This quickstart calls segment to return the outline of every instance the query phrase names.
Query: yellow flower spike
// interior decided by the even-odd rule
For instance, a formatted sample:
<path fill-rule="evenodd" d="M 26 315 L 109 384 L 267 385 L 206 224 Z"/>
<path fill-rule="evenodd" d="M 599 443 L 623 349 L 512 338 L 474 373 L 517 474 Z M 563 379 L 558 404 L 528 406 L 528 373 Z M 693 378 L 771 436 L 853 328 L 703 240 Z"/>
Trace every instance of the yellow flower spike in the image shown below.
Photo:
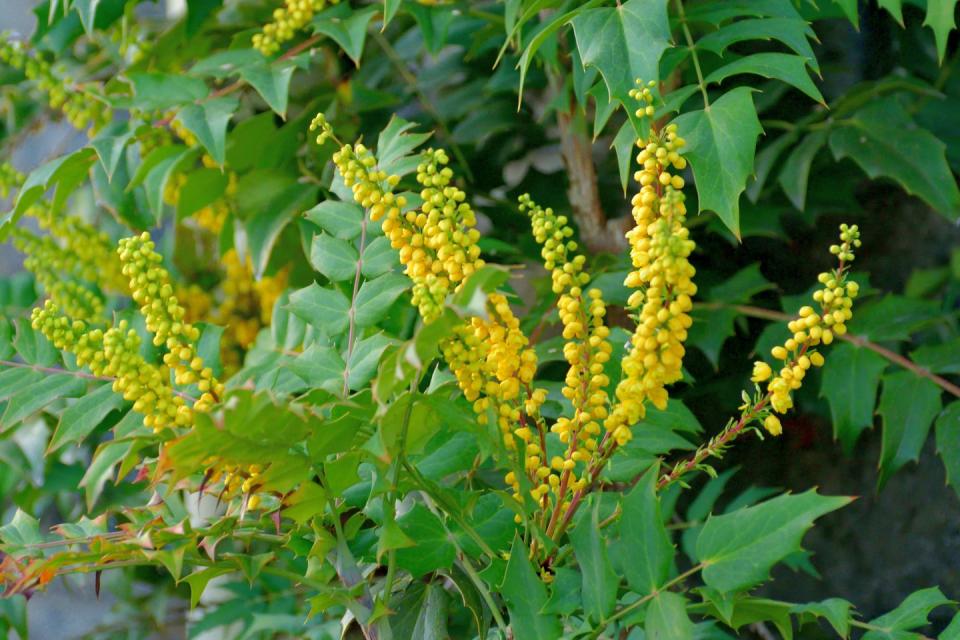
<path fill-rule="evenodd" d="M 93 135 L 112 120 L 112 111 L 108 103 L 100 93 L 90 89 L 97 83 L 87 82 L 80 86 L 75 85 L 72 79 L 62 74 L 62 69 L 57 69 L 41 55 L 25 48 L 22 42 L 16 39 L 8 32 L 2 32 L 0 36 L 0 61 L 16 69 L 23 71 L 28 80 L 35 84 L 38 89 L 46 95 L 49 106 L 63 113 L 70 124 L 79 130 L 89 129 Z"/>
<path fill-rule="evenodd" d="M 859 291 L 859 286 L 854 282 L 848 280 L 847 264 L 855 259 L 854 249 L 861 247 L 858 226 L 842 224 L 840 228 L 840 244 L 831 246 L 830 252 L 838 257 L 841 265 L 833 271 L 819 274 L 818 281 L 824 287 L 815 291 L 812 297 L 820 306 L 819 312 L 810 306 L 803 306 L 798 313 L 798 318 L 787 325 L 797 331 L 783 345 L 774 347 L 771 352 L 774 358 L 784 361 L 785 365 L 778 374 L 771 379 L 767 387 L 770 404 L 774 411 L 783 414 L 793 407 L 791 392 L 800 388 L 809 368 L 824 366 L 824 357 L 820 352 L 812 350 L 820 345 L 830 345 L 836 336 L 846 333 L 846 322 L 852 318 L 852 304 Z M 771 418 L 776 418 L 772 414 L 765 419 L 764 426 L 772 435 L 780 435 L 779 420 L 775 429 L 770 429 Z M 799 329 L 800 325 L 807 327 L 806 331 Z"/>
<path fill-rule="evenodd" d="M 74 353 L 79 366 L 86 366 L 94 375 L 114 377 L 113 390 L 134 404 L 134 409 L 144 415 L 144 424 L 158 432 L 168 427 L 193 425 L 193 413 L 181 396 L 175 394 L 169 382 L 169 373 L 165 367 L 147 363 L 140 354 L 140 337 L 125 321 L 105 331 L 91 328 L 83 321 L 70 319 L 51 301 L 47 301 L 43 308 L 34 308 L 30 322 L 34 329 L 40 331 L 59 349 Z"/>
<path fill-rule="evenodd" d="M 630 427 L 645 416 L 645 403 L 649 401 L 659 408 L 664 408 L 669 397 L 665 386 L 682 378 L 682 361 L 685 351 L 683 344 L 692 321 L 689 314 L 697 287 L 692 281 L 695 271 L 688 259 L 695 246 L 685 225 L 686 210 L 682 190 L 684 179 L 672 172 L 684 170 L 686 162 L 677 150 L 685 145 L 674 124 L 661 131 L 652 131 L 648 139 L 636 143 L 641 150 L 636 158 L 641 168 L 634 176 L 642 187 L 632 200 L 635 227 L 628 232 L 633 269 L 625 280 L 625 285 L 635 290 L 628 300 L 628 306 L 638 312 L 637 327 L 630 339 L 630 350 L 623 360 L 623 377 L 616 390 L 616 403 L 603 425 L 620 446 L 630 440 Z M 651 107 L 654 98 L 649 91 L 637 89 L 633 96 Z"/>
<path fill-rule="evenodd" d="M 199 337 L 199 330 L 186 320 L 186 311 L 176 298 L 169 274 L 162 265 L 162 256 L 154 250 L 155 246 L 148 232 L 120 240 L 118 251 L 123 268 L 123 273 L 128 279 L 132 297 L 139 305 L 149 331 L 154 334 L 154 345 L 159 346 L 164 345 L 167 350 L 163 361 L 172 369 L 177 384 L 191 384 L 199 380 L 209 383 L 209 389 L 203 392 L 193 408 L 198 411 L 208 411 L 223 396 L 223 385 L 214 378 L 209 368 L 202 369 L 199 374 L 195 374 L 190 365 L 198 357 L 194 346 Z"/>
<path fill-rule="evenodd" d="M 260 32 L 254 34 L 251 41 L 253 46 L 265 56 L 270 56 L 278 52 L 282 44 L 294 38 L 298 32 L 309 24 L 316 13 L 320 12 L 328 5 L 337 4 L 339 0 L 284 0 L 284 7 L 279 7 L 273 11 L 273 21 L 265 25 Z"/>
<path fill-rule="evenodd" d="M 561 461 L 562 471 L 570 473 L 578 460 L 586 461 L 591 457 L 582 450 L 594 451 L 597 447 L 596 437 L 600 432 L 599 422 L 607 418 L 609 401 L 605 388 L 609 381 L 603 373 L 603 363 L 609 360 L 612 347 L 608 342 L 609 330 L 605 323 L 606 307 L 599 289 L 582 290 L 591 278 L 583 270 L 585 257 L 575 253 L 579 245 L 572 239 L 573 230 L 565 216 L 557 216 L 550 207 L 545 209 L 535 204 L 527 193 L 519 198 L 520 210 L 530 215 L 534 237 L 542 247 L 541 252 L 545 266 L 550 269 L 554 293 L 559 294 L 557 306 L 563 327 L 562 334 L 567 341 L 564 346 L 564 356 L 570 365 L 562 392 L 572 403 L 576 422 L 574 427 L 562 417 L 551 429 L 561 434 L 561 441 L 568 445 L 564 457 Z M 551 482 L 560 500 L 566 487 L 559 479 Z"/>

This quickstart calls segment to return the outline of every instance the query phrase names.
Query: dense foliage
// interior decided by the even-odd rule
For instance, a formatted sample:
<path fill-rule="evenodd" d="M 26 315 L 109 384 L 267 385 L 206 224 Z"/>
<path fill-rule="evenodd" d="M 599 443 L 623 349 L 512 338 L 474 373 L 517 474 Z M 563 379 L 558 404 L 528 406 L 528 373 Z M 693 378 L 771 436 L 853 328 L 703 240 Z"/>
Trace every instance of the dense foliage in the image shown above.
<path fill-rule="evenodd" d="M 777 565 L 816 575 L 815 562 L 800 543 L 814 521 L 847 505 L 853 497 L 820 495 L 815 476 L 798 493 L 752 485 L 731 496 L 729 455 L 751 439 L 767 452 L 820 415 L 849 454 L 879 418 L 878 490 L 934 439 L 947 481 L 960 492 L 960 356 L 960 253 L 923 235 L 960 219 L 960 85 L 954 36 L 956 0 L 856 2 L 852 0 L 543 0 L 467 1 L 187 0 L 182 11 L 133 0 L 44 0 L 31 35 L 4 33 L 0 48 L 0 146 L 0 195 L 10 200 L 0 236 L 23 255 L 23 270 L 0 280 L 0 483 L 4 524 L 0 529 L 0 631 L 27 637 L 27 597 L 83 573 L 116 595 L 115 611 L 87 637 L 144 637 L 156 628 L 183 627 L 191 637 L 217 629 L 226 637 L 397 638 L 670 638 L 791 637 L 960 638 L 956 605 L 934 583 L 873 616 L 831 593 L 812 603 L 776 600 L 763 590 Z M 16 156 L 61 120 L 82 134 L 33 167 Z M 929 243 L 925 263 L 903 252 L 892 276 L 876 257 L 904 238 Z"/>

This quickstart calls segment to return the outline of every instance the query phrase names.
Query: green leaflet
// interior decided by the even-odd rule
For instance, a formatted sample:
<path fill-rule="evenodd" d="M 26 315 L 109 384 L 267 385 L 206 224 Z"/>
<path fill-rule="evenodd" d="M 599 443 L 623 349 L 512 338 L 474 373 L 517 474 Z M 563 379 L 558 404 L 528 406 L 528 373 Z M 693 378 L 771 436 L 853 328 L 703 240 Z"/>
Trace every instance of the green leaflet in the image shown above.
<path fill-rule="evenodd" d="M 570 534 L 571 539 L 582 576 L 582 585 L 581 590 L 584 610 L 591 620 L 598 622 L 607 618 L 614 610 L 619 582 L 619 578 L 613 569 L 607 552 L 606 543 L 600 531 L 598 514 L 599 502 L 595 500 L 589 515 L 584 515 Z"/>
<path fill-rule="evenodd" d="M 953 401 L 940 415 L 935 422 L 936 434 L 936 442 L 937 450 L 944 462 L 948 482 L 960 495 L 960 401 Z"/>
<path fill-rule="evenodd" d="M 651 640 L 692 640 L 695 636 L 695 628 L 686 611 L 686 599 L 683 595 L 669 591 L 662 591 L 651 601 L 647 611 L 645 627 L 647 637 Z"/>
<path fill-rule="evenodd" d="M 882 176 L 894 179 L 909 193 L 921 198 L 950 220 L 960 218 L 960 192 L 945 158 L 945 145 L 928 131 L 916 127 L 911 118 L 895 98 L 884 98 L 871 102 L 834 128 L 828 143 L 836 159 L 851 158 L 872 178 Z"/>
<path fill-rule="evenodd" d="M 544 608 L 547 603 L 547 592 L 543 582 L 535 572 L 527 557 L 527 548 L 518 536 L 514 540 L 505 574 L 499 590 L 506 601 L 515 637 L 533 640 L 556 640 L 561 637 L 562 629 L 559 618 L 554 614 L 543 613 Z"/>
<path fill-rule="evenodd" d="M 870 350 L 850 344 L 842 344 L 832 349 L 825 359 L 820 395 L 828 400 L 830 406 L 834 437 L 841 442 L 846 452 L 851 452 L 861 432 L 872 425 L 874 408 L 881 375 L 889 363 L 883 357 Z"/>
<path fill-rule="evenodd" d="M 789 154 L 778 177 L 779 184 L 793 205 L 800 211 L 804 210 L 809 177 L 811 165 L 816 155 L 826 143 L 828 134 L 824 131 L 815 131 L 805 137 Z"/>
<path fill-rule="evenodd" d="M 228 123 L 239 106 L 239 102 L 236 98 L 228 97 L 222 97 L 195 104 L 187 105 L 177 114 L 177 119 L 184 127 L 195 135 L 199 141 L 218 165 L 223 165 L 225 160 L 226 131 Z"/>
<path fill-rule="evenodd" d="M 705 565 L 702 574 L 706 584 L 722 592 L 730 592 L 748 588 L 766 579 L 772 566 L 800 548 L 801 539 L 815 519 L 850 502 L 851 498 L 821 496 L 812 490 L 798 495 L 782 495 L 756 505 L 718 516 L 710 515 L 696 541 L 697 560 Z"/>
<path fill-rule="evenodd" d="M 616 554 L 620 568 L 632 590 L 638 593 L 648 593 L 662 586 L 667 580 L 675 551 L 662 521 L 660 510 L 660 502 L 655 490 L 659 466 L 654 465 L 631 492 L 625 496 L 623 503 L 623 514 L 620 524 L 621 532 Z"/>
<path fill-rule="evenodd" d="M 895 610 L 869 621 L 871 625 L 880 630 L 870 630 L 863 636 L 863 640 L 892 640 L 913 636 L 903 633 L 909 630 L 924 626 L 928 623 L 928 614 L 935 608 L 952 603 L 936 586 L 917 591 L 908 596 Z"/>
<path fill-rule="evenodd" d="M 756 141 L 761 129 L 753 103 L 750 88 L 741 87 L 729 91 L 711 105 L 709 109 L 689 112 L 674 119 L 679 135 L 687 141 L 686 157 L 692 166 L 699 200 L 699 211 L 710 210 L 715 212 L 735 236 L 739 237 L 739 199 L 753 170 Z"/>
<path fill-rule="evenodd" d="M 123 397 L 119 394 L 114 392 L 111 384 L 102 384 L 93 390 L 88 392 L 64 411 L 46 451 L 52 452 L 69 443 L 81 441 L 93 431 L 111 411 L 118 409 L 124 405 Z"/>
<path fill-rule="evenodd" d="M 916 461 L 925 442 L 932 422 L 941 409 L 941 389 L 931 381 L 920 377 L 909 371 L 900 371 L 884 376 L 878 412 L 883 420 L 882 446 L 879 465 L 880 473 L 878 483 L 881 487 L 891 475 L 909 461 Z"/>
<path fill-rule="evenodd" d="M 958 0 L 927 0 L 927 10 L 923 25 L 931 28 L 934 33 L 939 62 L 943 63 L 949 34 L 956 27 L 955 16 L 955 8 Z M 900 22 L 902 23 L 902 16 Z"/>
<path fill-rule="evenodd" d="M 350 243 L 322 233 L 314 236 L 311 246 L 310 261 L 314 268 L 333 282 L 352 280 L 356 274 L 358 255 L 357 251 Z"/>
<path fill-rule="evenodd" d="M 616 6 L 590 9 L 573 18 L 572 23 L 581 60 L 585 66 L 595 66 L 604 78 L 611 100 L 616 99 L 626 103 L 629 91 L 634 87 L 636 78 L 647 81 L 658 77 L 658 66 L 661 55 L 670 45 L 671 38 L 665 0 L 629 0 Z"/>
<path fill-rule="evenodd" d="M 810 77 L 807 68 L 807 58 L 797 55 L 778 53 L 757 53 L 739 59 L 718 69 L 705 78 L 705 84 L 718 83 L 734 75 L 743 74 L 752 74 L 781 80 L 793 86 L 823 105 L 825 100 Z"/>

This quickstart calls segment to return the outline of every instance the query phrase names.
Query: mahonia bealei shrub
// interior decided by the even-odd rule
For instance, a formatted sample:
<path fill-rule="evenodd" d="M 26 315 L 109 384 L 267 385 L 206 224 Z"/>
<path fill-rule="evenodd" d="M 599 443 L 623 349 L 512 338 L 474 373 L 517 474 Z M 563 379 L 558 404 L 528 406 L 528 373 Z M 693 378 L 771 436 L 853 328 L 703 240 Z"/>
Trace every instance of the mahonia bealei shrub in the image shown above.
<path fill-rule="evenodd" d="M 0 36 L 0 61 L 24 73 L 27 79 L 33 82 L 41 92 L 45 94 L 50 108 L 60 110 L 74 127 L 81 130 L 90 127 L 91 133 L 96 133 L 112 120 L 112 109 L 99 91 L 90 90 L 96 83 L 85 83 L 82 89 L 74 84 L 71 78 L 57 69 L 40 54 L 30 49 L 22 42 L 13 38 L 9 32 L 2 32 Z"/>
<path fill-rule="evenodd" d="M 773 348 L 770 354 L 784 366 L 774 376 L 774 370 L 764 361 L 755 362 L 752 380 L 756 383 L 767 382 L 767 395 L 772 411 L 766 415 L 762 424 L 771 435 L 779 435 L 783 429 L 777 414 L 784 414 L 793 407 L 792 392 L 800 388 L 808 370 L 812 367 L 824 366 L 824 357 L 817 347 L 831 344 L 836 336 L 842 336 L 847 332 L 846 324 L 852 317 L 853 301 L 859 293 L 859 284 L 849 279 L 849 265 L 855 258 L 854 249 L 861 246 L 858 226 L 842 224 L 840 228 L 840 244 L 830 246 L 831 253 L 839 257 L 839 266 L 831 272 L 820 273 L 818 280 L 824 287 L 814 292 L 813 299 L 820 307 L 819 313 L 811 306 L 804 306 L 799 311 L 799 317 L 790 321 L 788 327 L 793 335 L 783 344 Z"/>
<path fill-rule="evenodd" d="M 253 35 L 252 40 L 253 47 L 266 56 L 270 56 L 278 52 L 282 44 L 294 38 L 298 32 L 309 24 L 315 14 L 323 10 L 326 6 L 338 4 L 339 0 L 284 0 L 284 6 L 276 8 L 272 15 L 273 21 L 263 26 L 262 31 Z"/>

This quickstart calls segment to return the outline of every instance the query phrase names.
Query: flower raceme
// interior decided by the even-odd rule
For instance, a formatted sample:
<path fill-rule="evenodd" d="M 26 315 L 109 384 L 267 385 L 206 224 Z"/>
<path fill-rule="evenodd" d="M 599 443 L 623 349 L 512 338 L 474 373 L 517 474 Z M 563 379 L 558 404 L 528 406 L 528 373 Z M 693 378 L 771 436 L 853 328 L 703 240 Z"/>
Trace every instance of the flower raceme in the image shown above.
<path fill-rule="evenodd" d="M 861 246 L 858 226 L 842 224 L 840 228 L 840 244 L 831 246 L 830 251 L 839 258 L 840 264 L 835 270 L 819 274 L 818 281 L 824 287 L 814 292 L 813 299 L 820 307 L 819 312 L 811 306 L 805 306 L 800 309 L 797 317 L 788 323 L 791 337 L 770 351 L 773 358 L 783 363 L 778 372 L 765 362 L 755 362 L 751 380 L 757 384 L 767 382 L 767 396 L 772 412 L 768 412 L 762 420 L 764 428 L 773 435 L 781 435 L 782 426 L 776 414 L 784 414 L 793 407 L 792 392 L 800 388 L 808 370 L 812 367 L 821 367 L 824 363 L 824 357 L 816 347 L 831 344 L 835 336 L 844 335 L 847 330 L 846 324 L 852 317 L 852 305 L 859 292 L 859 285 L 848 278 L 848 265 L 855 259 L 854 250 Z"/>
<path fill-rule="evenodd" d="M 32 273 L 48 297 L 73 318 L 94 322 L 101 322 L 105 300 L 98 289 L 116 292 L 125 292 L 127 287 L 119 262 L 108 235 L 76 216 L 58 214 L 48 202 L 40 201 L 30 206 L 25 213 L 36 221 L 40 229 L 48 231 L 48 235 L 38 235 L 23 227 L 14 228 L 12 232 L 13 245 L 25 255 L 24 267 Z M 25 177 L 7 162 L 0 166 L 0 194 L 9 195 L 13 189 L 24 182 Z"/>
<path fill-rule="evenodd" d="M 88 89 L 95 83 L 85 83 L 82 88 L 74 85 L 73 81 L 40 55 L 29 49 L 20 41 L 14 39 L 9 32 L 2 32 L 0 36 L 0 61 L 23 72 L 27 79 L 35 83 L 38 89 L 46 95 L 50 108 L 62 111 L 71 125 L 80 130 L 91 127 L 91 133 L 95 133 L 111 121 L 113 111 L 103 96 Z"/>
<path fill-rule="evenodd" d="M 148 363 L 140 353 L 140 336 L 124 321 L 106 331 L 91 327 L 83 321 L 69 318 L 49 299 L 43 308 L 33 309 L 32 327 L 41 332 L 59 349 L 74 353 L 78 366 L 87 366 L 95 375 L 114 377 L 113 390 L 134 404 L 133 409 L 144 415 L 144 424 L 158 432 L 173 426 L 186 427 L 193 424 L 193 412 L 182 396 L 175 395 L 166 367 Z"/>
<path fill-rule="evenodd" d="M 635 290 L 628 300 L 628 307 L 637 313 L 637 326 L 630 340 L 631 347 L 623 362 L 624 375 L 616 390 L 617 403 L 606 421 L 606 427 L 621 446 L 630 439 L 630 427 L 645 416 L 644 404 L 648 400 L 659 409 L 665 409 L 668 395 L 665 386 L 682 378 L 683 344 L 692 321 L 689 314 L 697 287 L 692 281 L 695 271 L 688 258 L 695 246 L 685 225 L 686 210 L 682 190 L 685 181 L 676 172 L 686 168 L 686 162 L 680 153 L 686 142 L 678 135 L 676 125 L 671 124 L 661 131 L 653 131 L 645 142 L 637 141 L 641 150 L 636 158 L 641 168 L 633 175 L 642 188 L 632 199 L 632 211 L 636 226 L 628 232 L 633 269 L 626 278 L 625 285 Z M 648 115 L 653 101 L 649 88 L 633 92 L 648 105 L 637 113 Z"/>
<path fill-rule="evenodd" d="M 550 270 L 565 340 L 564 355 L 569 367 L 562 393 L 573 404 L 573 414 L 559 418 L 548 428 L 539 412 L 547 392 L 533 387 L 537 359 L 504 295 L 489 294 L 486 317 L 469 317 L 442 346 L 443 356 L 482 423 L 493 414 L 508 452 L 522 446 L 522 470 L 528 477 L 532 497 L 547 508 L 551 494 L 557 511 L 569 507 L 569 491 L 584 491 L 596 470 L 593 463 L 604 458 L 602 441 L 623 445 L 630 439 L 632 426 L 642 419 L 646 400 L 662 408 L 668 396 L 664 386 L 679 379 L 684 340 L 689 324 L 694 271 L 687 259 L 694 246 L 686 229 L 681 177 L 670 173 L 686 166 L 680 152 L 684 142 L 670 126 L 639 143 L 641 170 L 636 174 L 642 190 L 634 200 L 634 213 L 639 228 L 630 234 L 634 268 L 626 284 L 637 289 L 630 302 L 641 318 L 611 407 L 605 366 L 612 352 L 605 320 L 606 306 L 598 289 L 584 289 L 590 281 L 567 218 L 536 205 L 527 195 L 520 198 L 521 210 L 527 211 L 546 266 Z M 428 149 L 416 171 L 422 204 L 419 210 L 405 210 L 406 199 L 392 192 L 400 179 L 379 169 L 373 152 L 360 143 L 342 145 L 332 158 L 356 202 L 368 210 L 372 221 L 379 221 L 413 284 L 413 301 L 427 324 L 440 316 L 447 295 L 458 288 L 470 274 L 482 267 L 475 216 L 463 191 L 453 185 L 446 152 Z M 310 123 L 319 144 L 336 137 L 322 113 Z M 564 449 L 562 455 L 547 456 L 546 432 L 554 433 Z M 522 484 L 513 471 L 505 479 L 519 498 Z"/>
<path fill-rule="evenodd" d="M 534 237 L 542 247 L 541 253 L 545 267 L 551 271 L 553 290 L 558 296 L 557 307 L 563 327 L 562 336 L 565 341 L 563 352 L 569 366 L 561 393 L 572 403 L 573 413 L 570 417 L 561 417 L 549 428 L 565 446 L 564 455 L 552 457 L 549 466 L 540 471 L 542 484 L 534 490 L 537 498 L 551 488 L 561 509 L 566 507 L 564 500 L 567 489 L 580 490 L 586 486 L 585 466 L 598 449 L 601 426 L 609 413 L 609 398 L 606 389 L 610 381 L 604 371 L 613 348 L 607 339 L 611 330 L 605 325 L 606 307 L 599 289 L 582 290 L 590 281 L 590 275 L 583 271 L 586 257 L 576 253 L 579 245 L 572 239 L 573 231 L 566 216 L 558 216 L 549 208 L 544 209 L 533 202 L 529 195 L 525 194 L 519 198 L 520 210 L 530 214 Z"/>
<path fill-rule="evenodd" d="M 339 0 L 285 0 L 284 5 L 274 10 L 272 22 L 264 25 L 262 31 L 253 35 L 252 40 L 253 47 L 266 56 L 271 56 L 278 52 L 282 44 L 294 38 L 297 32 L 308 25 L 316 13 L 320 12 L 328 5 L 338 4 Z"/>
<path fill-rule="evenodd" d="M 194 407 L 197 411 L 206 412 L 223 396 L 223 385 L 214 378 L 212 369 L 204 365 L 203 359 L 197 355 L 195 344 L 200 336 L 199 330 L 184 319 L 186 312 L 175 296 L 169 273 L 161 266 L 162 256 L 154 250 L 155 246 L 148 233 L 121 240 L 118 250 L 123 267 L 123 273 L 128 277 L 132 298 L 139 305 L 149 331 L 154 334 L 153 342 L 155 346 L 165 345 L 167 350 L 162 361 L 173 370 L 176 384 L 187 385 L 196 384 L 201 394 Z"/>

